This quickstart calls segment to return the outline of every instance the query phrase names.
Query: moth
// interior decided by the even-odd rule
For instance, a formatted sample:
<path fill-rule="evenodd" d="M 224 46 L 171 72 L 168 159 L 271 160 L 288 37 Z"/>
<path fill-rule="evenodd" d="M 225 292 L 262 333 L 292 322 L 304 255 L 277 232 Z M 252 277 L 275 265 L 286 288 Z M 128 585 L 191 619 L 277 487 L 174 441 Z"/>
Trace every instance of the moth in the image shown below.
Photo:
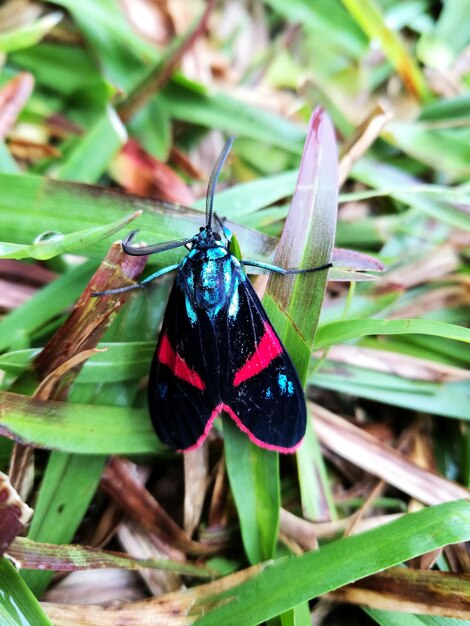
<path fill-rule="evenodd" d="M 143 287 L 160 276 L 176 270 L 176 279 L 170 295 L 149 376 L 148 401 L 150 414 L 155 431 L 162 442 L 179 451 L 188 451 L 198 447 L 206 438 L 215 418 L 223 411 L 228 414 L 253 443 L 267 449 L 287 453 L 295 451 L 302 441 L 306 426 L 306 406 L 302 387 L 292 361 L 272 325 L 244 270 L 244 266 L 252 266 L 287 275 L 327 270 L 332 264 L 306 269 L 284 269 L 270 264 L 239 259 L 231 251 L 229 234 L 220 221 L 222 235 L 212 229 L 214 192 L 219 175 L 233 142 L 231 137 L 225 145 L 212 171 L 206 197 L 205 225 L 192 238 L 139 247 L 130 245 L 137 231 L 132 231 L 122 243 L 123 250 L 130 255 L 138 256 L 154 254 L 182 246 L 188 247 L 189 252 L 180 263 L 163 268 L 136 285 L 99 292 L 93 295 L 108 295 Z"/>

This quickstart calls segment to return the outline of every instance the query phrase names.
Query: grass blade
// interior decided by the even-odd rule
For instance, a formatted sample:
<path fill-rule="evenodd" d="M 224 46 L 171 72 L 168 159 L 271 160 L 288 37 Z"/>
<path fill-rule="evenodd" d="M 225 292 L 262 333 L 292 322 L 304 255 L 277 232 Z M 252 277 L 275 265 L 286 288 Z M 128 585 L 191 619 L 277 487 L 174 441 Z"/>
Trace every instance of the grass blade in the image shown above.
<path fill-rule="evenodd" d="M 412 513 L 377 529 L 329 543 L 316 551 L 307 553 L 299 557 L 282 559 L 267 567 L 254 578 L 211 599 L 223 604 L 212 610 L 197 621 L 198 626 L 236 626 L 241 623 L 245 626 L 254 626 L 302 602 L 389 567 L 448 544 L 470 539 L 470 504 L 465 501 L 457 501 L 427 508 L 417 513 Z"/>

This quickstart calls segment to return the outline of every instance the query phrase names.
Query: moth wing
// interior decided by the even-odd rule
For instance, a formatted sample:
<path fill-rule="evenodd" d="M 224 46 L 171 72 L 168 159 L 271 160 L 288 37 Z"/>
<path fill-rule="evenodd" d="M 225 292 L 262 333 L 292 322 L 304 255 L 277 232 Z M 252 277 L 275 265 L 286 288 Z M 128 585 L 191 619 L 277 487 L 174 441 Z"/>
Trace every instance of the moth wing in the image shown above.
<path fill-rule="evenodd" d="M 208 366 L 205 359 L 208 355 L 203 352 L 203 346 L 208 344 L 210 337 L 203 337 L 204 331 L 200 326 L 198 318 L 192 323 L 188 316 L 184 292 L 176 281 L 170 295 L 149 376 L 148 393 L 149 409 L 154 429 L 162 442 L 177 450 L 188 450 L 201 444 L 210 428 L 216 403 L 212 398 L 211 383 L 207 375 Z"/>
<path fill-rule="evenodd" d="M 228 345 L 235 354 L 231 361 L 231 380 L 221 392 L 224 409 L 253 442 L 262 447 L 283 452 L 293 452 L 301 442 L 306 429 L 306 409 L 303 390 L 293 363 L 272 326 L 261 303 L 248 279 L 244 274 L 238 285 L 238 313 L 228 325 Z"/>

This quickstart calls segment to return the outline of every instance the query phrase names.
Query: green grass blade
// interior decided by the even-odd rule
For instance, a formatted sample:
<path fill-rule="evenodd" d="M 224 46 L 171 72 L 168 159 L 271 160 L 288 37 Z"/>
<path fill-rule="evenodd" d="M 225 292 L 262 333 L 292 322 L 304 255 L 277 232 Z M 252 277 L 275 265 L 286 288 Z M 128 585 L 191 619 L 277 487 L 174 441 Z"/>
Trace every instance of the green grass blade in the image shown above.
<path fill-rule="evenodd" d="M 235 99 L 223 93 L 208 93 L 198 85 L 174 78 L 172 82 L 158 95 L 158 99 L 165 108 L 172 119 L 179 120 L 201 125 L 208 128 L 216 128 L 241 137 L 251 138 L 263 143 L 279 147 L 293 154 L 301 154 L 303 142 L 305 138 L 305 130 L 299 125 L 265 110 L 260 109 Z"/>
<path fill-rule="evenodd" d="M 45 614 L 34 596 L 23 581 L 12 563 L 5 558 L 0 558 L 0 623 L 4 626 L 52 626 L 52 624 Z"/>
<path fill-rule="evenodd" d="M 106 460 L 105 456 L 82 456 L 54 452 L 50 457 L 41 485 L 39 496 L 35 509 L 27 539 L 59 544 L 71 541 L 78 525 L 84 516 L 99 484 Z M 24 570 L 21 575 L 29 587 L 37 597 L 41 596 L 53 573 L 40 570 Z M 72 498 L 73 506 L 67 506 Z"/>
<path fill-rule="evenodd" d="M 409 54 L 399 34 L 389 28 L 378 4 L 373 0 L 341 0 L 345 6 L 360 26 L 368 35 L 372 39 L 377 39 L 381 44 L 382 50 L 401 77 L 406 87 L 412 95 L 424 101 L 428 100 L 430 96 L 425 80 L 416 62 Z"/>
<path fill-rule="evenodd" d="M 324 371 L 320 370 L 316 372 L 313 382 L 321 388 L 333 390 L 342 393 L 420 412 L 466 420 L 470 419 L 468 408 L 469 396 L 469 386 L 468 381 L 460 382 L 436 383 L 417 381 L 409 381 L 395 376 L 342 364 L 338 368 L 332 367 L 327 363 Z"/>
<path fill-rule="evenodd" d="M 118 232 L 126 226 L 133 220 L 140 216 L 140 212 L 136 212 L 111 224 L 104 226 L 96 227 L 64 235 L 54 233 L 49 237 L 45 237 L 41 240 L 29 246 L 25 246 L 17 244 L 8 244 L 0 242 L 0 258 L 22 259 L 31 258 L 39 260 L 47 260 L 59 255 L 76 251 L 78 249 L 82 250 L 85 248 L 113 235 Z"/>
<path fill-rule="evenodd" d="M 224 432 L 227 470 L 240 521 L 243 543 L 248 559 L 252 564 L 272 558 L 276 544 L 279 524 L 280 494 L 278 455 L 270 451 L 259 448 L 250 442 L 244 433 L 242 433 L 229 417 L 224 417 Z"/>
<path fill-rule="evenodd" d="M 84 34 L 98 61 L 104 74 L 108 77 L 111 82 L 126 92 L 133 88 L 146 73 L 146 63 L 156 61 L 159 56 L 156 47 L 147 42 L 135 33 L 126 19 L 122 8 L 116 0 L 101 0 L 97 3 L 92 0 L 83 0 L 78 4 L 73 0 L 58 0 L 57 4 L 69 10 L 80 29 Z"/>
<path fill-rule="evenodd" d="M 0 35 L 0 52 L 7 53 L 33 46 L 39 42 L 44 37 L 63 19 L 63 12 L 57 11 L 42 17 L 30 24 L 26 24 L 12 31 L 2 32 Z"/>
<path fill-rule="evenodd" d="M 142 209 L 142 214 L 136 225 L 140 230 L 139 237 L 148 243 L 191 237 L 196 233 L 201 225 L 201 215 L 199 211 L 164 202 L 157 202 L 106 188 L 54 180 L 27 174 L 18 175 L 0 174 L 0 231 L 3 240 L 19 244 L 30 244 L 40 233 L 52 230 L 65 234 L 100 226 L 122 219 L 123 215 Z M 265 258 L 272 250 L 272 240 L 264 235 L 243 227 L 235 227 L 246 257 L 252 258 Z M 169 265 L 180 261 L 184 253 L 180 250 L 174 250 L 149 257 L 149 264 Z M 102 258 L 109 248 L 110 240 L 104 240 L 87 250 L 87 254 Z M 18 214 L 22 216 L 21 220 L 16 219 Z"/>
<path fill-rule="evenodd" d="M 324 325 L 319 328 L 315 341 L 315 348 L 319 349 L 345 341 L 369 335 L 420 334 L 466 342 L 470 342 L 470 329 L 448 323 L 421 319 L 403 319 L 389 320 L 379 319 L 357 320 L 352 319 L 334 322 Z"/>
<path fill-rule="evenodd" d="M 254 626 L 300 603 L 369 575 L 446 545 L 470 539 L 470 503 L 461 500 L 430 507 L 416 513 L 408 514 L 393 522 L 368 532 L 334 541 L 313 552 L 307 553 L 299 557 L 282 559 L 268 566 L 254 578 L 211 599 L 212 603 L 218 600 L 222 605 L 212 610 L 197 621 L 198 626 L 239 626 Z"/>
<path fill-rule="evenodd" d="M 86 183 L 96 183 L 106 170 L 110 161 L 115 154 L 125 143 L 127 139 L 127 131 L 112 107 L 108 105 L 103 113 L 84 137 L 79 139 L 60 166 L 55 172 L 55 176 L 60 179 Z"/>
<path fill-rule="evenodd" d="M 162 449 L 161 445 L 155 437 L 146 409 L 135 409 L 124 407 L 90 405 L 49 401 L 43 402 L 21 395 L 4 392 L 0 392 L 0 431 L 7 437 L 13 436 L 24 443 L 46 448 L 82 454 L 139 454 L 154 453 Z"/>
<path fill-rule="evenodd" d="M 302 162 L 296 193 L 293 200 L 293 209 L 287 221 L 274 262 L 282 267 L 315 267 L 329 262 L 332 254 L 335 232 L 338 187 L 336 147 L 333 128 L 327 117 L 318 111 L 312 116 L 310 133 Z M 311 353 L 327 279 L 327 272 L 320 272 L 292 278 L 271 276 L 265 300 L 265 306 L 298 371 L 301 381 L 305 384 Z M 325 514 L 324 503 L 333 512 L 329 490 L 325 468 L 315 440 L 315 435 L 308 419 L 306 443 L 299 449 L 299 477 L 304 513 L 314 517 L 320 510 Z M 324 479 L 315 487 L 311 486 L 319 477 Z M 318 499 L 312 498 L 316 492 Z"/>

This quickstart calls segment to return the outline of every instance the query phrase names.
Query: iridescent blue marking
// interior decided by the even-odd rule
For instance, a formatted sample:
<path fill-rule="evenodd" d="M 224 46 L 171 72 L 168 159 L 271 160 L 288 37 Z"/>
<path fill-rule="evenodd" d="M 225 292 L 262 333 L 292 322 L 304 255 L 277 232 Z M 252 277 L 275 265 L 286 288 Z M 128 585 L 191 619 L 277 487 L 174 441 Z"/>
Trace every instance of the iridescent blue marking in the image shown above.
<path fill-rule="evenodd" d="M 185 302 L 186 312 L 190 321 L 191 325 L 195 325 L 197 321 L 197 316 L 193 306 L 190 299 L 186 294 L 185 297 Z"/>
<path fill-rule="evenodd" d="M 224 284 L 226 292 L 228 293 L 231 284 L 232 278 L 232 271 L 230 259 L 227 259 L 223 264 L 223 268 Z"/>
<path fill-rule="evenodd" d="M 271 399 L 273 394 L 272 395 L 272 391 L 270 387 L 268 387 L 265 392 L 265 398 L 267 399 Z"/>
<path fill-rule="evenodd" d="M 218 247 L 216 248 L 211 248 L 207 249 L 206 254 L 209 259 L 215 259 L 220 258 L 226 255 L 226 252 L 224 248 Z"/>
<path fill-rule="evenodd" d="M 294 393 L 294 389 L 293 384 L 287 377 L 285 374 L 278 374 L 278 385 L 280 389 L 282 394 L 286 394 L 290 396 Z"/>
<path fill-rule="evenodd" d="M 193 325 L 196 323 L 197 319 L 196 313 L 193 306 L 194 292 L 194 276 L 192 271 L 189 271 L 185 278 L 185 305 L 187 314 L 191 324 Z"/>
<path fill-rule="evenodd" d="M 228 314 L 229 318 L 236 318 L 239 310 L 239 299 L 238 284 L 238 280 L 236 280 L 234 286 L 233 294 L 230 303 L 228 310 Z"/>
<path fill-rule="evenodd" d="M 160 383 L 158 386 L 158 391 L 161 399 L 165 399 L 167 397 L 168 391 L 168 385 L 164 383 Z"/>

